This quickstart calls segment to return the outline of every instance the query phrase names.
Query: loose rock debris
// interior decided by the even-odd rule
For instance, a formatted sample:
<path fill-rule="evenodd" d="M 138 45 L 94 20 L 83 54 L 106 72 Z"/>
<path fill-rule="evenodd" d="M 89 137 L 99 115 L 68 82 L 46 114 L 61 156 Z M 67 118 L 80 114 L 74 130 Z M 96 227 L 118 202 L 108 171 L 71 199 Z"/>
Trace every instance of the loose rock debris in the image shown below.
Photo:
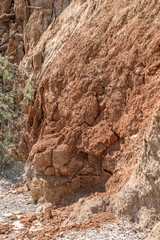
<path fill-rule="evenodd" d="M 43 207 L 32 204 L 29 190 L 25 184 L 13 184 L 1 178 L 0 183 L 0 197 L 1 201 L 0 208 L 0 239 L 11 240 L 19 239 L 20 240 L 26 240 L 30 239 L 37 240 L 39 239 L 42 240 L 79 239 L 107 239 L 130 239 L 144 239 L 148 236 L 149 232 L 142 232 L 144 233 L 135 232 L 134 229 L 136 226 L 135 224 L 131 224 L 126 222 L 122 223 L 117 222 L 114 214 L 110 212 L 106 212 L 97 214 L 91 218 L 87 221 L 79 224 L 73 223 L 68 226 L 64 226 L 64 222 L 68 219 L 70 214 L 75 206 L 76 203 L 70 206 L 64 207 L 58 207 L 49 205 L 49 204 Z"/>

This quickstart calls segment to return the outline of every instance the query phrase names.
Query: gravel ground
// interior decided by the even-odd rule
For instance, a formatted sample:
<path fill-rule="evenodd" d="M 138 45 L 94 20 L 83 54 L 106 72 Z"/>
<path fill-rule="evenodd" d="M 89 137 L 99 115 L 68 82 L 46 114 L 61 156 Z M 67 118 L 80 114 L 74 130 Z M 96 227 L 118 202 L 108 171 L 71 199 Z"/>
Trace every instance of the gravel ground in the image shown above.
<path fill-rule="evenodd" d="M 37 210 L 37 206 L 31 203 L 31 197 L 28 191 L 18 191 L 25 186 L 24 185 L 24 184 L 17 183 L 16 181 L 12 180 L 7 180 L 3 178 L 0 178 L 0 225 L 4 226 L 10 224 L 14 224 L 15 228 L 15 232 L 9 234 L 8 236 L 5 234 L 0 235 L 0 239 L 11 240 L 17 240 L 16 233 L 16 232 L 21 231 L 21 224 L 19 220 L 22 216 L 26 214 L 35 213 Z M 14 221 L 10 219 L 10 218 L 14 216 L 18 218 Z"/>
<path fill-rule="evenodd" d="M 19 215 L 22 214 L 27 214 L 31 213 L 36 212 L 36 205 L 32 204 L 31 199 L 31 197 L 28 191 L 17 194 L 17 189 L 22 185 L 18 184 L 13 184 L 13 182 L 12 181 L 8 181 L 4 179 L 0 179 L 0 222 L 2 222 L 4 220 L 8 220 L 8 217 L 15 214 Z"/>
<path fill-rule="evenodd" d="M 148 237 L 148 236 L 150 232 L 148 231 L 142 232 L 138 232 L 136 231 L 137 225 L 133 223 L 130 223 L 125 221 L 125 222 L 114 223 L 101 226 L 103 227 L 99 229 L 94 229 L 82 231 L 75 232 L 77 231 L 71 231 L 69 232 L 64 236 L 56 238 L 56 240 L 142 240 Z"/>

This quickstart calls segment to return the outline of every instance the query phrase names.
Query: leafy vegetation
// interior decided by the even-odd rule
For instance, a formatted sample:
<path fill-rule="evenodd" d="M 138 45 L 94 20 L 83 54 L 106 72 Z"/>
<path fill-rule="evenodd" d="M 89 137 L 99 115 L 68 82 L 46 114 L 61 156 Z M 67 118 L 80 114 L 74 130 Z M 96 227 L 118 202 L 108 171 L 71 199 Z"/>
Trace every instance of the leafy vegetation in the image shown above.
<path fill-rule="evenodd" d="M 0 162 L 1 174 L 5 166 L 13 164 L 13 160 L 8 154 L 8 149 L 12 149 L 16 148 L 20 137 L 19 133 L 23 126 L 23 120 L 24 116 L 21 111 L 23 106 L 26 106 L 31 99 L 34 91 L 33 85 L 31 83 L 29 79 L 25 80 L 24 76 L 28 75 L 26 71 L 14 64 L 10 63 L 11 57 L 4 57 L 0 54 Z"/>

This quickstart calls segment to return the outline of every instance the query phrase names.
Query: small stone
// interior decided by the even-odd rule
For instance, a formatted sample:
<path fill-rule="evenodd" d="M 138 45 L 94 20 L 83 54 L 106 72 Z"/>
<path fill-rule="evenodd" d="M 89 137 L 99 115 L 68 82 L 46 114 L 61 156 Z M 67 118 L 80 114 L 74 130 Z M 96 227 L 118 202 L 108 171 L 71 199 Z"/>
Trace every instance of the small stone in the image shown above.
<path fill-rule="evenodd" d="M 1 223 L 5 221 L 4 218 L 0 217 L 0 223 Z"/>
<path fill-rule="evenodd" d="M 13 214 L 11 213 L 5 213 L 4 212 L 3 217 L 9 218 L 13 216 Z"/>
<path fill-rule="evenodd" d="M 41 212 L 43 209 L 43 207 L 42 206 L 38 206 L 36 210 L 37 213 Z"/>
<path fill-rule="evenodd" d="M 24 227 L 24 225 L 19 221 L 17 221 L 13 223 L 14 227 L 13 229 L 18 230 L 19 229 L 23 229 Z"/>
<path fill-rule="evenodd" d="M 16 194 L 18 192 L 15 190 L 10 192 L 13 194 Z"/>
<path fill-rule="evenodd" d="M 45 228 L 43 228 L 39 226 L 40 227 L 36 226 L 32 226 L 29 230 L 30 234 L 31 232 L 35 232 L 43 229 Z"/>
<path fill-rule="evenodd" d="M 15 215 L 19 215 L 23 213 L 16 211 L 18 212 L 14 212 Z"/>
<path fill-rule="evenodd" d="M 32 222 L 36 220 L 37 218 L 36 214 L 30 214 L 28 215 L 22 219 L 21 218 L 21 223 Z"/>
<path fill-rule="evenodd" d="M 53 167 L 49 167 L 45 170 L 44 174 L 48 176 L 51 176 L 55 174 L 55 168 Z"/>
<path fill-rule="evenodd" d="M 1 225 L 0 223 L 0 234 L 4 234 L 8 232 L 9 230 L 9 225 L 8 224 L 6 225 Z"/>
<path fill-rule="evenodd" d="M 15 215 L 12 216 L 8 219 L 13 220 L 17 220 L 17 216 Z"/>
<path fill-rule="evenodd" d="M 22 186 L 17 189 L 17 193 L 19 194 L 25 192 L 29 191 L 28 190 L 27 186 L 25 185 L 26 186 Z"/>

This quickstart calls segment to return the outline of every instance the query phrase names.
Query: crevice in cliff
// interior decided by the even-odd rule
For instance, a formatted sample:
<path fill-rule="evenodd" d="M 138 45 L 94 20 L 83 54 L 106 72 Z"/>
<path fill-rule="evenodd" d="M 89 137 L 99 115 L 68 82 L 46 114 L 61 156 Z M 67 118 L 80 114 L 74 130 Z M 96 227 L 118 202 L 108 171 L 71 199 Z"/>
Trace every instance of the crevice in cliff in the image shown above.
<path fill-rule="evenodd" d="M 88 173 L 90 174 L 79 174 L 79 176 L 87 176 L 88 177 L 92 176 L 99 177 L 97 176 L 101 177 L 100 173 L 98 176 L 98 174 L 94 174 Z"/>
<path fill-rule="evenodd" d="M 28 10 L 28 14 L 27 21 L 28 21 L 31 14 L 31 9 L 28 8 L 28 7 L 32 5 L 31 4 L 30 0 L 27 0 L 26 7 L 29 9 Z"/>
<path fill-rule="evenodd" d="M 110 175 L 114 175 L 113 174 L 111 171 L 104 169 L 103 169 L 103 171 L 110 174 Z"/>
<path fill-rule="evenodd" d="M 112 129 L 114 128 L 111 128 L 112 131 L 117 138 L 117 141 L 120 140 L 120 136 Z"/>

